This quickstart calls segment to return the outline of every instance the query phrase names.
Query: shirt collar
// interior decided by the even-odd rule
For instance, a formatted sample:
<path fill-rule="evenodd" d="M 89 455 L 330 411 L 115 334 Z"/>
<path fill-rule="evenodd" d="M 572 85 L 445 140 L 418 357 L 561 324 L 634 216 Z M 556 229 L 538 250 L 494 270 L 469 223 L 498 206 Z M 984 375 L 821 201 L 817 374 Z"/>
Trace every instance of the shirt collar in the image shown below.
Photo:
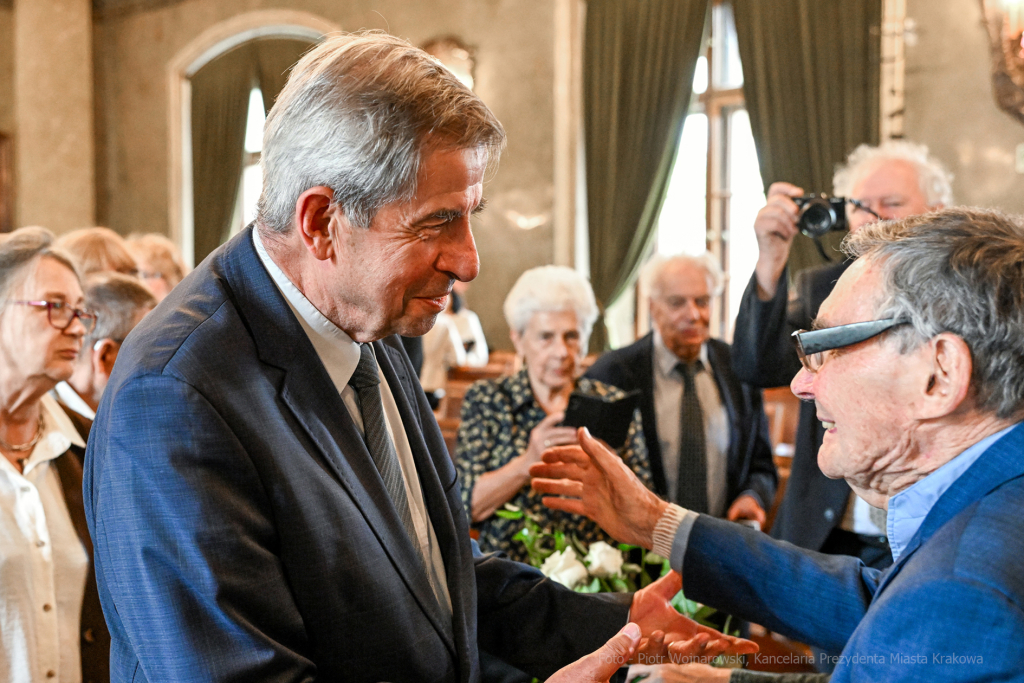
<path fill-rule="evenodd" d="M 993 444 L 1018 425 L 1014 424 L 979 441 L 939 468 L 911 486 L 891 497 L 888 502 L 887 534 L 894 562 L 898 561 L 900 556 L 914 537 L 930 511 L 942 496 L 971 465 Z"/>
<path fill-rule="evenodd" d="M 68 408 L 89 420 L 95 420 L 96 415 L 94 411 L 77 392 L 71 385 L 66 382 L 59 382 L 54 389 L 57 398 Z"/>
<path fill-rule="evenodd" d="M 43 463 L 54 459 L 67 452 L 72 444 L 84 449 L 85 444 L 74 425 L 53 397 L 48 393 L 42 396 L 40 400 L 40 408 L 42 415 L 42 435 L 29 456 L 25 461 L 23 475 L 28 475 L 30 471 Z M 15 467 L 5 458 L 0 458 L 0 466 L 13 469 Z"/>
<path fill-rule="evenodd" d="M 666 378 L 670 377 L 679 363 L 683 361 L 673 353 L 665 344 L 663 338 L 656 327 L 653 330 L 653 336 L 654 356 L 655 366 L 661 376 Z M 703 370 L 709 370 L 709 364 L 707 350 L 707 343 L 701 345 L 699 355 L 699 359 L 703 365 Z"/>
<path fill-rule="evenodd" d="M 346 385 L 357 367 L 361 356 L 359 344 L 354 341 L 343 331 L 321 313 L 303 294 L 272 259 L 261 240 L 258 230 L 254 227 L 252 231 L 253 241 L 259 258 L 299 321 L 336 386 L 342 387 Z"/>

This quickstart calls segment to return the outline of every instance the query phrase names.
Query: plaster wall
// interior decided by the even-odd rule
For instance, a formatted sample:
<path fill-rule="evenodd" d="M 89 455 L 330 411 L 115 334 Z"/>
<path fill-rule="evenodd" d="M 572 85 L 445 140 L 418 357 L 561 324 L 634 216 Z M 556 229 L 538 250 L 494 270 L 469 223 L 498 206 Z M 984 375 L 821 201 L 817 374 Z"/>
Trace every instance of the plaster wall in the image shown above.
<path fill-rule="evenodd" d="M 96 65 L 98 209 L 99 221 L 123 233 L 134 231 L 168 232 L 168 64 L 176 53 L 209 27 L 245 12 L 266 9 L 304 10 L 340 25 L 343 30 L 382 29 L 418 44 L 438 35 L 453 34 L 476 48 L 476 91 L 507 127 L 508 149 L 484 188 L 490 207 L 474 222 L 482 272 L 467 295 L 469 305 L 479 313 L 489 340 L 497 348 L 511 347 L 499 305 L 522 270 L 552 261 L 553 237 L 550 222 L 527 232 L 514 227 L 507 211 L 531 216 L 551 213 L 553 200 L 554 3 L 549 0 L 358 0 L 342 3 L 329 0 L 188 0 L 159 8 L 97 18 L 94 31 Z"/>
<path fill-rule="evenodd" d="M 13 131 L 14 105 L 13 80 L 14 76 L 13 49 L 13 12 L 11 8 L 0 7 L 0 132 L 9 134 Z"/>
<path fill-rule="evenodd" d="M 1017 145 L 1024 143 L 1024 127 L 996 107 L 991 88 L 987 39 L 978 0 L 907 0 L 907 15 L 916 22 L 917 45 L 907 45 L 905 134 L 909 139 L 927 144 L 935 155 L 948 165 L 954 176 L 954 196 L 958 204 L 994 207 L 1013 213 L 1024 213 L 1024 175 L 1015 172 L 1015 152 Z"/>

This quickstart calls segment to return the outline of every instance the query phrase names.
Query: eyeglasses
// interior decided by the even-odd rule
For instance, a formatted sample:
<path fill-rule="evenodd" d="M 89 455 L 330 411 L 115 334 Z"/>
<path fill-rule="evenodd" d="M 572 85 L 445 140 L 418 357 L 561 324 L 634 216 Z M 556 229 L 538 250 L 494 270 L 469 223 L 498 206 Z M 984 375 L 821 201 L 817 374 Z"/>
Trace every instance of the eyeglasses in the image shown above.
<path fill-rule="evenodd" d="M 882 220 L 882 216 L 881 216 L 861 201 L 853 198 L 847 198 L 847 202 L 848 202 L 858 209 L 862 210 L 872 215 L 877 219 Z"/>
<path fill-rule="evenodd" d="M 47 309 L 48 320 L 51 326 L 59 330 L 64 331 L 68 329 L 76 318 L 80 320 L 87 334 L 91 333 L 95 328 L 97 321 L 97 314 L 73 307 L 65 302 L 41 301 L 9 300 L 8 303 L 24 305 Z"/>
<path fill-rule="evenodd" d="M 910 324 L 908 320 L 884 319 L 872 321 L 854 323 L 811 331 L 799 330 L 791 335 L 799 357 L 805 369 L 813 373 L 818 371 L 825 361 L 825 352 L 849 346 L 871 339 L 896 326 Z"/>

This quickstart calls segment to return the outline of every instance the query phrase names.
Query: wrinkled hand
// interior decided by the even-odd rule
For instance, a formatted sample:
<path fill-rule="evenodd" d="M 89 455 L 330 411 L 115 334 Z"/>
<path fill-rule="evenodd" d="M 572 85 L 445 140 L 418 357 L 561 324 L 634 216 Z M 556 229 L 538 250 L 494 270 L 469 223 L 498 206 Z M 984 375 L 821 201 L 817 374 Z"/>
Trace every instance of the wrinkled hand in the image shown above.
<path fill-rule="evenodd" d="M 709 627 L 704 626 L 680 614 L 671 604 L 671 600 L 681 588 L 682 580 L 680 575 L 673 571 L 634 594 L 629 617 L 639 625 L 644 635 L 659 641 L 658 632 L 663 634 L 659 640 L 667 646 L 661 651 L 656 651 L 648 644 L 641 643 L 639 663 L 678 662 L 693 658 L 708 661 L 721 654 L 753 654 L 760 648 L 754 642 L 721 633 Z"/>
<path fill-rule="evenodd" d="M 580 428 L 578 433 L 579 445 L 554 448 L 544 451 L 543 462 L 530 466 L 531 485 L 535 491 L 546 494 L 541 501 L 549 508 L 589 517 L 605 530 L 608 534 L 619 541 L 651 549 L 654 528 L 668 505 L 647 488 L 625 464 L 620 457 L 600 441 L 591 436 L 587 428 Z"/>
<path fill-rule="evenodd" d="M 765 511 L 755 499 L 748 495 L 742 495 L 735 500 L 726 513 L 726 518 L 728 521 L 749 520 L 757 521 L 763 529 L 767 521 L 767 517 Z"/>
<path fill-rule="evenodd" d="M 775 182 L 769 189 L 766 205 L 758 212 L 753 225 L 758 245 L 759 255 L 755 271 L 758 283 L 766 298 L 771 298 L 775 291 L 778 280 L 785 268 L 792 242 L 798 231 L 796 222 L 799 214 L 799 208 L 792 198 L 804 195 L 803 190 L 795 185 L 783 182 Z"/>
<path fill-rule="evenodd" d="M 648 677 L 643 679 L 643 683 L 718 683 L 730 681 L 731 669 L 717 668 L 704 664 L 667 664 L 665 665 L 635 665 L 630 668 L 630 677 L 641 674 L 647 674 Z"/>
<path fill-rule="evenodd" d="M 640 639 L 640 628 L 634 623 L 629 623 L 598 650 L 561 669 L 548 679 L 546 683 L 606 683 L 617 670 L 628 662 L 636 650 Z"/>
<path fill-rule="evenodd" d="M 564 418 L 564 412 L 556 412 L 547 416 L 531 430 L 528 446 L 524 454 L 529 463 L 541 462 L 542 453 L 550 447 L 577 444 L 576 427 L 563 427 L 557 426 Z"/>

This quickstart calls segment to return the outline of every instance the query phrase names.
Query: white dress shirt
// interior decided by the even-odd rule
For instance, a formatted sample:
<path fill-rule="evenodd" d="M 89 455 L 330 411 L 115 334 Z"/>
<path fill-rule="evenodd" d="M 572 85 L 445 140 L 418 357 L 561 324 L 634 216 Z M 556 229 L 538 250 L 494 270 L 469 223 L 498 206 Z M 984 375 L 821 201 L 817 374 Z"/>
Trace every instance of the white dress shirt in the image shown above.
<path fill-rule="evenodd" d="M 23 474 L 5 457 L 0 456 L 0 679 L 8 683 L 37 683 L 45 681 L 81 683 L 80 641 L 80 623 L 89 559 L 79 539 L 66 506 L 58 473 L 52 461 L 73 445 L 85 446 L 71 422 L 48 393 L 40 400 L 43 419 L 43 434 L 26 461 Z"/>
<path fill-rule="evenodd" d="M 359 431 L 363 433 L 363 423 L 357 393 L 348 383 L 358 364 L 361 354 L 359 345 L 318 310 L 287 277 L 268 254 L 257 232 L 254 228 L 252 235 L 258 256 L 306 333 L 341 397 Z M 453 611 L 443 562 L 436 536 L 427 512 L 411 447 L 395 400 L 385 377 L 378 367 L 381 394 L 386 426 L 395 447 L 401 467 L 413 522 L 422 556 L 427 559 L 426 568 L 431 585 L 440 604 L 446 606 L 448 615 Z"/>
<path fill-rule="evenodd" d="M 665 344 L 656 328 L 653 334 L 654 358 L 654 399 L 657 431 L 669 500 L 677 500 L 681 415 L 684 387 L 683 377 L 677 367 L 681 361 Z M 719 518 L 725 515 L 727 504 L 727 473 L 730 432 L 728 413 L 723 403 L 708 360 L 706 345 L 702 345 L 699 356 L 704 368 L 695 374 L 694 379 L 703 417 L 707 458 L 707 481 L 709 513 Z"/>

